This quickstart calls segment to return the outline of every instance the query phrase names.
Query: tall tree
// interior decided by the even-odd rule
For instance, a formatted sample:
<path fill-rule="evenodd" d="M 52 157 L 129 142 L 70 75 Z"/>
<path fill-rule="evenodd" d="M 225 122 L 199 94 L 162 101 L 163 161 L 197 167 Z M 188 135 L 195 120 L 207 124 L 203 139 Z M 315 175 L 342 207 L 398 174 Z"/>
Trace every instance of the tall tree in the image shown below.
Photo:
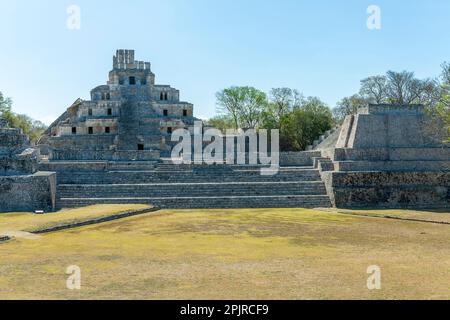
<path fill-rule="evenodd" d="M 331 129 L 334 123 L 330 108 L 318 98 L 314 97 L 304 98 L 298 91 L 287 88 L 275 88 L 269 92 L 270 102 L 265 93 L 252 87 L 232 87 L 221 91 L 217 94 L 219 107 L 222 114 L 209 120 L 208 125 L 221 129 L 233 128 L 249 128 L 280 129 L 280 151 L 298 151 L 303 150 L 327 130 Z"/>
<path fill-rule="evenodd" d="M 227 114 L 233 119 L 234 129 L 239 129 L 239 117 L 242 106 L 243 97 L 241 91 L 239 87 L 231 87 L 222 90 L 216 94 L 218 108 L 218 112 L 222 114 Z"/>
<path fill-rule="evenodd" d="M 413 72 L 404 71 L 400 72 L 388 71 L 386 75 L 387 79 L 387 84 L 388 100 L 390 103 L 406 105 L 406 104 L 421 103 L 420 99 L 424 85 L 422 81 L 416 78 L 415 77 Z"/>
<path fill-rule="evenodd" d="M 373 76 L 362 80 L 361 83 L 360 94 L 367 102 L 379 104 L 386 102 L 388 92 L 387 87 L 387 80 L 386 76 Z"/>
<path fill-rule="evenodd" d="M 243 97 L 244 97 L 240 115 L 242 122 L 242 126 L 246 128 L 256 128 L 260 125 L 262 118 L 262 113 L 266 110 L 268 103 L 267 97 L 266 93 L 255 88 L 251 87 L 242 87 Z"/>
<path fill-rule="evenodd" d="M 280 129 L 283 127 L 284 123 L 283 119 L 293 110 L 301 106 L 303 97 L 297 90 L 283 87 L 284 88 L 274 88 L 270 90 L 269 97 L 269 103 L 267 111 L 265 115 L 265 123 L 267 124 L 269 118 L 272 123 L 270 127 Z"/>
<path fill-rule="evenodd" d="M 252 87 L 244 86 L 246 87 L 231 87 L 223 90 L 217 93 L 217 105 L 219 106 L 218 111 L 224 115 L 228 115 L 233 119 L 234 127 L 237 130 L 239 127 L 252 128 L 258 127 L 261 121 L 263 112 L 264 112 L 267 106 L 267 95 L 263 92 Z"/>
<path fill-rule="evenodd" d="M 339 101 L 336 106 L 333 110 L 333 114 L 336 121 L 336 122 L 341 123 L 345 118 L 348 115 L 356 114 L 358 109 L 359 108 L 364 106 L 367 105 L 367 100 L 365 99 L 361 96 L 357 94 L 354 95 L 349 97 L 346 97 Z"/>
<path fill-rule="evenodd" d="M 331 111 L 328 106 L 319 99 L 315 97 L 310 97 L 305 99 L 302 105 L 292 111 L 287 118 L 287 123 L 284 129 L 280 133 L 280 148 L 284 151 L 299 151 L 303 150 L 326 131 L 332 128 L 333 124 L 333 120 Z"/>
<path fill-rule="evenodd" d="M 281 119 L 284 115 L 290 112 L 293 108 L 296 90 L 291 89 L 283 87 L 284 88 L 275 88 L 271 89 L 269 96 L 271 105 L 273 107 L 274 113 L 277 119 Z"/>
<path fill-rule="evenodd" d="M 441 77 L 444 84 L 450 85 L 450 63 L 446 62 L 445 62 L 441 65 L 442 69 L 442 72 Z"/>
<path fill-rule="evenodd" d="M 420 81 L 418 97 L 415 103 L 422 104 L 428 108 L 435 108 L 441 99 L 444 93 L 444 87 L 438 79 L 425 79 Z"/>
<path fill-rule="evenodd" d="M 414 73 L 406 71 L 400 72 L 388 71 L 385 76 L 373 76 L 362 80 L 359 94 L 369 103 L 374 103 L 378 104 L 382 103 L 403 104 L 401 105 L 412 104 L 418 104 L 431 105 L 438 102 L 440 94 L 440 83 L 435 79 L 426 79 L 422 80 L 415 78 Z"/>
<path fill-rule="evenodd" d="M 5 98 L 2 93 L 1 91 L 0 94 L 0 116 L 6 119 L 8 118 L 11 112 L 12 104 L 12 100 L 9 98 Z"/>

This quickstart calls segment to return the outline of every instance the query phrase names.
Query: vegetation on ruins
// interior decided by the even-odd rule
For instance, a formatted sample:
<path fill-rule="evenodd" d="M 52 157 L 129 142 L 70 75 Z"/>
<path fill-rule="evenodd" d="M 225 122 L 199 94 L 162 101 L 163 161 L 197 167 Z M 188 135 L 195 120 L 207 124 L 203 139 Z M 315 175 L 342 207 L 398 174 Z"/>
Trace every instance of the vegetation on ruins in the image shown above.
<path fill-rule="evenodd" d="M 336 106 L 333 110 L 333 114 L 334 118 L 337 123 L 342 123 L 346 116 L 349 115 L 356 114 L 359 107 L 363 106 L 367 104 L 366 100 L 358 94 L 355 94 L 349 97 L 346 97 L 339 101 Z"/>
<path fill-rule="evenodd" d="M 420 79 L 416 78 L 413 72 L 404 71 L 400 72 L 389 71 L 384 75 L 371 76 L 362 80 L 359 93 L 344 98 L 338 102 L 333 112 L 334 117 L 337 123 L 341 123 L 347 115 L 356 114 L 358 108 L 370 103 L 377 104 L 383 103 L 404 105 L 413 104 L 420 104 L 425 105 L 433 120 L 430 124 L 430 131 L 442 132 L 446 140 L 450 140 L 450 64 L 446 62 L 442 64 L 442 73 L 440 77 L 434 78 Z"/>
<path fill-rule="evenodd" d="M 444 135 L 445 139 L 450 141 L 450 63 L 443 63 L 441 76 L 436 78 L 418 79 L 413 72 L 405 71 L 399 72 L 389 71 L 384 75 L 371 76 L 361 80 L 361 85 L 358 93 L 340 100 L 332 111 L 329 107 L 318 98 L 314 97 L 305 98 L 299 91 L 288 88 L 274 88 L 267 94 L 252 87 L 233 87 L 227 88 L 217 93 L 217 102 L 219 115 L 210 119 L 208 125 L 224 130 L 230 128 L 253 128 L 280 129 L 280 148 L 284 151 L 296 151 L 303 150 L 322 134 L 337 124 L 341 123 L 347 115 L 356 114 L 359 107 L 369 104 L 397 104 L 401 105 L 416 104 L 421 104 L 425 105 L 432 119 L 429 126 L 429 130 L 440 136 Z"/>
<path fill-rule="evenodd" d="M 12 111 L 12 100 L 9 98 L 5 98 L 1 91 L 0 93 L 0 116 L 7 121 L 10 127 L 15 128 L 19 128 L 23 130 L 23 132 L 29 136 L 32 142 L 36 142 L 40 137 L 47 127 L 45 124 L 37 120 L 35 120 L 26 115 L 22 114 L 17 114 Z"/>
<path fill-rule="evenodd" d="M 371 76 L 362 80 L 359 93 L 345 98 L 338 102 L 336 107 L 333 112 L 337 120 L 342 121 L 346 115 L 355 114 L 358 107 L 363 106 L 370 103 L 375 104 L 397 104 L 401 105 L 416 104 L 422 104 L 428 106 L 436 106 L 442 96 L 442 86 L 438 79 L 417 79 L 413 72 L 404 71 L 400 72 L 389 71 L 384 75 Z"/>
<path fill-rule="evenodd" d="M 217 93 L 217 101 L 219 116 L 214 117 L 208 121 L 208 125 L 215 127 L 222 130 L 239 128 L 280 129 L 280 148 L 284 151 L 302 151 L 324 132 L 332 128 L 334 123 L 330 108 L 317 97 L 311 97 L 305 98 L 299 91 L 289 88 L 273 88 L 268 94 L 252 87 L 229 87 Z"/>

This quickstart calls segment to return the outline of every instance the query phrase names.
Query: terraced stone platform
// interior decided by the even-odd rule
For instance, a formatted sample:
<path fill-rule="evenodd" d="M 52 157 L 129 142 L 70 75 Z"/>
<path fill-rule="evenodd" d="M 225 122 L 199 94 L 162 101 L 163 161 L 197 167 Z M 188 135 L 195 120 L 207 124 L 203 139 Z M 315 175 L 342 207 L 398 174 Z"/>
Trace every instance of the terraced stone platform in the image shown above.
<path fill-rule="evenodd" d="M 279 207 L 329 207 L 331 204 L 318 170 L 311 167 L 282 167 L 277 174 L 268 176 L 261 175 L 260 166 L 213 166 L 160 164 L 151 162 L 123 162 L 119 163 L 103 162 L 87 162 L 75 161 L 70 163 L 66 162 L 53 162 L 41 163 L 41 167 L 47 170 L 57 172 L 58 185 L 57 190 L 57 208 L 65 208 L 104 203 L 149 203 L 164 208 L 256 208 Z"/>

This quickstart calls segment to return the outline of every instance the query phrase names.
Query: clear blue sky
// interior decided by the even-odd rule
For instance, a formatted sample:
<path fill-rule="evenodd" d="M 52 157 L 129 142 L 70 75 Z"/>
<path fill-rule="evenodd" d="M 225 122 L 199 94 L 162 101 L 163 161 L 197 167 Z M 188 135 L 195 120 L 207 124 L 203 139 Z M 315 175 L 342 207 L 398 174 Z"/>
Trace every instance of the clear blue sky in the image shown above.
<path fill-rule="evenodd" d="M 14 100 L 14 110 L 49 123 L 59 115 L 78 97 L 87 99 L 92 88 L 105 82 L 112 65 L 112 56 L 117 48 L 136 49 L 137 59 L 151 62 L 159 84 L 169 84 L 180 90 L 182 99 L 195 104 L 195 115 L 206 118 L 215 114 L 215 93 L 225 87 L 236 85 L 251 85 L 266 91 L 273 87 L 286 86 L 299 89 L 307 96 L 318 96 L 332 107 L 343 97 L 355 93 L 359 87 L 359 80 L 370 75 L 380 74 L 390 69 L 415 71 L 417 76 L 422 78 L 439 75 L 441 62 L 450 60 L 450 42 L 447 37 L 450 27 L 450 0 L 419 1 L 341 0 L 328 1 L 280 0 L 169 0 L 89 1 L 81 0 L 63 1 L 59 0 L 11 1 L 0 0 L 0 91 Z M 71 31 L 66 27 L 67 7 L 76 3 L 81 9 L 81 31 Z M 382 30 L 370 30 L 366 27 L 367 7 L 372 4 L 381 7 Z"/>

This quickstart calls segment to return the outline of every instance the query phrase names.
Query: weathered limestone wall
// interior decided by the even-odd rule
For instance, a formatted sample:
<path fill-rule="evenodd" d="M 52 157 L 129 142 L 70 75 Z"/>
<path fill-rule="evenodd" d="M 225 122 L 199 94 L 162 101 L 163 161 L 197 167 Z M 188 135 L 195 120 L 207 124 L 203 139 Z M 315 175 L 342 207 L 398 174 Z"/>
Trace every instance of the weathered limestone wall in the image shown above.
<path fill-rule="evenodd" d="M 48 172 L 36 172 L 38 169 L 38 151 L 30 146 L 28 137 L 22 133 L 21 129 L 7 128 L 0 128 L 0 212 L 19 211 L 31 211 L 38 210 L 51 211 L 55 209 L 56 193 L 56 174 Z"/>
<path fill-rule="evenodd" d="M 388 208 L 435 208 L 450 207 L 450 172 L 322 172 L 322 176 L 333 205 L 342 208 L 371 208 L 375 207 Z"/>
<path fill-rule="evenodd" d="M 347 160 L 352 161 L 427 161 L 448 161 L 450 158 L 450 148 L 446 147 L 425 148 L 419 146 L 415 148 L 407 147 L 403 148 L 395 147 L 390 148 L 386 147 L 382 148 L 366 148 L 362 149 L 344 148 L 338 148 L 334 149 L 333 160 L 338 161 L 343 161 Z"/>
<path fill-rule="evenodd" d="M 60 161 L 71 160 L 96 161 L 94 160 L 115 161 L 128 161 L 132 160 L 141 161 L 152 161 L 159 160 L 160 156 L 160 150 L 136 151 L 133 150 L 129 151 L 125 151 L 117 150 L 119 151 L 103 150 L 51 150 L 51 156 L 52 160 Z"/>
<path fill-rule="evenodd" d="M 50 172 L 55 172 L 59 173 L 62 171 L 73 172 L 71 171 L 84 172 L 88 172 L 88 173 L 100 171 L 108 171 L 108 161 L 85 161 L 87 162 L 79 161 L 54 161 L 52 162 L 41 162 L 39 165 L 40 170 Z M 59 178 L 57 182 L 62 182 Z"/>
<path fill-rule="evenodd" d="M 37 161 L 38 153 L 36 149 L 30 147 L 30 145 L 28 137 L 22 133 L 21 129 L 9 128 L 0 128 L 0 175 L 10 175 L 31 174 L 37 172 Z"/>
<path fill-rule="evenodd" d="M 38 172 L 34 174 L 26 176 L 0 176 L 0 212 L 34 212 L 35 210 L 54 211 L 56 203 L 56 173 L 48 172 Z"/>
<path fill-rule="evenodd" d="M 280 165 L 283 166 L 312 166 L 313 164 L 313 157 L 320 157 L 322 152 L 318 151 L 305 151 L 303 152 L 280 152 Z"/>
<path fill-rule="evenodd" d="M 340 135 L 336 144 L 336 148 L 368 149 L 385 148 L 405 148 L 428 147 L 437 147 L 442 145 L 442 137 L 436 136 L 430 133 L 429 127 L 432 123 L 426 114 L 423 106 L 417 105 L 406 106 L 388 105 L 370 105 L 367 107 L 359 109 L 358 114 L 346 117 Z"/>
<path fill-rule="evenodd" d="M 6 176 L 19 175 L 25 173 L 36 173 L 38 166 L 37 162 L 32 162 L 27 159 L 10 159 L 0 158 L 0 176 Z"/>

